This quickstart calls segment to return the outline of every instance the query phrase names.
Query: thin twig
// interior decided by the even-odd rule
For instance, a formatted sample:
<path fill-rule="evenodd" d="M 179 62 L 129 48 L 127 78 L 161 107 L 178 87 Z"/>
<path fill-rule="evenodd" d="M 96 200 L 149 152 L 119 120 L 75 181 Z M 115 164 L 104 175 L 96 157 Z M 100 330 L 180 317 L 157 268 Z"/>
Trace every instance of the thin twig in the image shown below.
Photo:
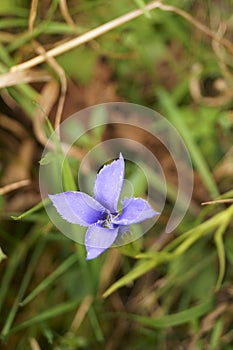
<path fill-rule="evenodd" d="M 225 61 L 225 56 L 219 43 L 215 40 L 213 40 L 212 43 L 213 50 L 216 55 L 218 59 L 218 63 L 224 75 L 231 80 L 232 80 L 233 76 Z M 226 33 L 227 27 L 226 23 L 223 23 L 221 22 L 218 29 L 217 34 L 220 37 L 218 38 L 223 38 L 224 34 Z"/>
<path fill-rule="evenodd" d="M 124 24 L 144 14 L 145 10 L 137 9 L 126 14 L 102 25 L 96 28 L 54 48 L 46 52 L 46 57 L 55 57 L 64 53 L 72 49 L 90 41 L 102 35 L 107 32 Z M 185 19 L 208 36 L 212 38 L 228 49 L 231 54 L 233 54 L 233 47 L 232 43 L 228 40 L 224 38 L 220 38 L 206 26 L 195 19 L 190 15 L 184 11 L 180 9 L 173 6 L 163 4 L 159 1 L 155 1 L 145 6 L 145 8 L 148 12 L 158 8 L 164 11 L 168 11 L 173 12 L 179 15 Z M 15 71 L 27 69 L 35 66 L 42 63 L 46 60 L 44 55 L 39 55 L 23 63 L 12 67 L 10 71 Z"/>
<path fill-rule="evenodd" d="M 41 349 L 36 339 L 31 337 L 30 336 L 29 341 L 30 345 L 32 350 L 41 350 Z"/>
<path fill-rule="evenodd" d="M 67 1 L 65 0 L 59 0 L 59 5 L 61 12 L 61 13 L 67 24 L 73 27 L 77 27 L 76 26 L 73 20 L 70 15 L 69 11 L 68 10 Z"/>
<path fill-rule="evenodd" d="M 37 51 L 45 55 L 46 59 L 46 60 L 50 66 L 56 72 L 59 77 L 61 86 L 60 96 L 59 98 L 57 110 L 55 119 L 55 123 L 54 128 L 57 129 L 57 128 L 60 124 L 61 119 L 64 106 L 67 89 L 67 81 L 65 73 L 63 69 L 57 62 L 53 57 L 47 57 L 46 51 L 45 50 L 41 44 L 37 45 Z M 58 136 L 60 139 L 59 135 Z"/>
<path fill-rule="evenodd" d="M 201 205 L 207 205 L 216 204 L 229 203 L 233 203 L 233 199 L 221 199 L 219 200 L 209 201 L 201 203 Z"/>
<path fill-rule="evenodd" d="M 233 44 L 228 40 L 224 38 L 219 38 L 219 35 L 211 31 L 212 30 L 191 16 L 191 15 L 179 8 L 173 6 L 161 4 L 160 5 L 159 7 L 161 10 L 173 12 L 179 15 L 185 19 L 205 34 L 227 48 L 232 55 L 233 53 Z"/>
<path fill-rule="evenodd" d="M 10 132 L 20 139 L 23 139 L 27 137 L 28 135 L 26 128 L 23 127 L 21 123 L 3 114 L 0 114 L 0 126 L 9 132 Z"/>
<path fill-rule="evenodd" d="M 83 300 L 79 308 L 78 309 L 76 314 L 74 318 L 70 327 L 70 332 L 74 333 L 75 332 L 77 331 L 85 317 L 93 301 L 93 297 L 88 295 L 83 299 Z"/>
<path fill-rule="evenodd" d="M 46 51 L 42 45 L 35 40 L 32 40 L 33 45 L 34 44 L 36 52 L 40 55 L 44 56 L 45 60 L 50 66 L 57 74 L 60 80 L 61 86 L 61 91 L 58 103 L 57 111 L 55 119 L 55 129 L 59 126 L 61 119 L 65 101 L 65 98 L 67 90 L 67 81 L 65 73 L 63 69 L 56 61 L 53 57 L 48 57 Z M 32 3 L 30 11 L 29 22 L 28 29 L 29 27 L 29 32 L 32 33 L 34 24 L 36 17 L 38 5 L 38 0 L 33 0 Z M 60 139 L 60 135 L 56 135 L 59 137 Z"/>
<path fill-rule="evenodd" d="M 64 53 L 72 49 L 90 41 L 102 35 L 107 32 L 124 24 L 144 14 L 144 11 L 140 9 L 137 9 L 113 20 L 102 25 L 69 41 L 58 46 L 46 52 L 46 57 L 55 57 Z M 21 64 L 13 66 L 10 71 L 15 71 L 27 69 L 35 66 L 44 62 L 45 62 L 45 55 L 39 55 Z M 160 1 L 155 1 L 145 7 L 149 11 L 150 11 L 156 8 L 159 8 L 161 4 Z"/>
<path fill-rule="evenodd" d="M 33 129 L 37 140 L 44 146 L 47 144 L 48 140 L 43 128 L 45 121 L 45 115 L 47 116 L 56 102 L 59 94 L 59 83 L 55 80 L 51 80 L 51 81 L 44 85 L 40 93 L 40 95 L 38 103 L 38 108 L 36 112 L 35 116 L 33 120 Z M 49 96 L 49 98 L 46 97 Z"/>
<path fill-rule="evenodd" d="M 214 97 L 208 97 L 204 96 L 201 92 L 201 84 L 200 80 L 201 74 L 203 68 L 202 67 L 199 63 L 195 63 L 192 67 L 191 71 L 189 88 L 190 86 L 190 92 L 194 100 L 195 101 L 199 103 L 203 103 L 210 106 L 221 106 L 228 102 L 232 99 L 233 95 L 233 91 L 230 89 L 226 89 L 222 91 L 221 91 L 219 95 Z M 217 42 L 213 40 L 215 43 Z"/>
<path fill-rule="evenodd" d="M 0 75 L 0 87 L 1 89 L 6 87 L 13 86 L 24 83 L 41 82 L 46 82 L 52 79 L 48 72 L 46 72 L 40 69 L 40 71 L 38 70 L 30 70 L 32 69 L 24 71 L 8 72 Z"/>
<path fill-rule="evenodd" d="M 38 5 L 38 0 L 32 0 L 31 5 L 29 17 L 29 22 L 28 24 L 29 32 L 32 32 L 33 31 L 34 23 L 36 18 Z"/>
<path fill-rule="evenodd" d="M 31 181 L 29 179 L 25 179 L 25 180 L 18 181 L 4 186 L 0 188 L 0 195 L 3 195 L 20 188 L 26 186 L 28 186 L 29 185 Z"/>

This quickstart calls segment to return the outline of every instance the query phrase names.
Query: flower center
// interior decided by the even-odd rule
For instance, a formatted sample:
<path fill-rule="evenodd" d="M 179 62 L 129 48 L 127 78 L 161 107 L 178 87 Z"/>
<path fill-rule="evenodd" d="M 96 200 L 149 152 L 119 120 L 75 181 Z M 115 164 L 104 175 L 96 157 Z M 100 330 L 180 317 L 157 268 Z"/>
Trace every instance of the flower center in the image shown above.
<path fill-rule="evenodd" d="M 103 226 L 104 228 L 113 229 L 117 227 L 118 225 L 112 223 L 112 220 L 121 214 L 117 213 L 113 214 L 112 213 L 108 213 L 106 218 L 104 219 Z"/>

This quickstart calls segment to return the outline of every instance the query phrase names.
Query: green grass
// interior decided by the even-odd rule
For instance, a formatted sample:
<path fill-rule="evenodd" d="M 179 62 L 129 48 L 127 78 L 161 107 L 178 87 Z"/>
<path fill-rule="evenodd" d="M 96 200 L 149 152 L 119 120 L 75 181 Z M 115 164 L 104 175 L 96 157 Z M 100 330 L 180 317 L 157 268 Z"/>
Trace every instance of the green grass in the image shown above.
<path fill-rule="evenodd" d="M 70 240 L 57 229 L 50 220 L 44 207 L 50 207 L 49 199 L 40 199 L 38 194 L 39 166 L 51 164 L 51 174 L 56 182 L 59 175 L 57 169 L 62 167 L 62 182 L 65 190 L 76 190 L 79 159 L 72 156 L 65 157 L 57 134 L 53 138 L 55 149 L 51 150 L 41 159 L 44 146 L 37 139 L 35 119 L 43 83 L 19 84 L 1 89 L 0 114 L 0 187 L 13 179 L 17 180 L 28 153 L 21 148 L 26 140 L 32 140 L 33 154 L 28 167 L 24 167 L 24 175 L 33 179 L 30 187 L 1 195 L 0 256 L 0 349 L 35 350 L 31 344 L 33 338 L 41 349 L 62 350 L 91 349 L 173 349 L 188 348 L 192 343 L 197 349 L 228 350 L 232 348 L 233 315 L 232 310 L 233 250 L 232 229 L 233 205 L 229 203 L 201 206 L 201 202 L 219 198 L 232 199 L 232 147 L 233 127 L 231 98 L 210 104 L 206 98 L 199 100 L 191 93 L 190 86 L 193 82 L 193 66 L 197 63 L 202 66 L 199 83 L 200 93 L 217 101 L 217 97 L 231 94 L 232 80 L 231 68 L 232 55 L 220 46 L 221 55 L 214 51 L 211 41 L 205 34 L 177 14 L 158 9 L 150 12 L 145 8 L 149 1 L 134 0 L 111 2 L 96 0 L 87 2 L 72 0 L 67 3 L 69 13 L 76 25 L 67 23 L 58 1 L 39 2 L 33 32 L 28 31 L 30 2 L 12 0 L 0 5 L 1 22 L 0 69 L 2 74 L 8 72 L 10 68 L 37 55 L 30 40 L 35 39 L 47 50 L 134 9 L 142 8 L 142 16 L 103 35 L 97 39 L 56 58 L 66 75 L 69 89 L 66 95 L 64 117 L 91 104 L 115 100 L 140 104 L 158 111 L 171 123 L 181 136 L 189 152 L 194 170 L 195 184 L 190 208 L 179 226 L 169 235 L 163 232 L 176 202 L 177 191 L 176 176 L 165 161 L 165 172 L 167 183 L 167 200 L 160 220 L 139 240 L 127 246 L 111 249 L 93 261 L 85 261 L 85 247 Z M 216 4 L 185 0 L 165 2 L 182 9 L 205 25 L 216 29 L 221 24 L 226 24 L 229 37 L 232 33 L 229 3 L 223 0 L 221 15 Z M 85 155 L 109 135 L 101 126 L 82 136 L 75 146 Z M 133 185 L 137 196 L 146 196 L 147 187 L 144 174 L 128 162 L 126 172 L 127 178 Z M 44 133 L 47 138 L 53 134 L 55 107 L 46 116 L 41 106 Z M 49 72 L 52 79 L 60 84 L 60 78 L 51 65 L 45 63 L 33 69 Z M 144 168 L 155 189 L 161 188 L 161 180 L 149 169 Z M 91 120 L 92 125 L 105 121 L 104 109 L 99 108 Z M 139 139 L 148 148 L 159 154 L 162 150 L 149 139 Z M 94 175 L 88 169 L 86 177 L 91 183 Z M 1 122 L 2 114 L 9 119 L 7 125 Z M 217 90 L 219 81 L 224 90 Z M 37 199 L 29 205 L 31 198 Z M 80 132 L 82 125 L 76 125 Z"/>

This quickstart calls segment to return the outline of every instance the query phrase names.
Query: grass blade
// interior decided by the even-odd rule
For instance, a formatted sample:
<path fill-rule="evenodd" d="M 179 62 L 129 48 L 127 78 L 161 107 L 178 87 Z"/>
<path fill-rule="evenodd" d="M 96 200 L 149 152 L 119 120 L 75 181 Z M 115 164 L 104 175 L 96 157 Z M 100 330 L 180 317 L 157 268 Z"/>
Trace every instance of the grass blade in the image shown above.
<path fill-rule="evenodd" d="M 10 333 L 14 333 L 18 331 L 26 328 L 47 320 L 58 316 L 68 312 L 75 309 L 78 305 L 80 303 L 80 299 L 77 300 L 64 303 L 63 303 L 55 307 L 45 311 L 34 317 L 23 322 L 11 329 Z"/>
<path fill-rule="evenodd" d="M 20 220 L 29 215 L 43 208 L 45 205 L 50 203 L 49 199 L 45 199 L 45 200 L 40 202 L 33 207 L 22 214 L 18 216 L 11 216 L 12 219 L 18 221 L 16 220 Z"/>
<path fill-rule="evenodd" d="M 5 270 L 4 274 L 2 278 L 0 292 L 0 311 L 4 303 L 5 297 L 9 288 L 10 284 L 11 281 L 17 269 L 20 260 L 23 259 L 26 254 L 28 250 L 35 242 L 38 238 L 41 232 L 38 228 L 38 226 L 31 232 L 29 232 L 28 236 L 21 242 L 17 245 L 13 253 Z"/>
<path fill-rule="evenodd" d="M 228 214 L 222 224 L 218 229 L 215 234 L 215 242 L 218 254 L 219 260 L 219 273 L 218 280 L 216 284 L 216 290 L 218 290 L 221 286 L 221 284 L 223 280 L 225 272 L 226 265 L 225 254 L 225 250 L 223 240 L 223 234 L 225 233 L 227 226 L 228 226 L 233 214 L 233 205 L 229 208 L 228 213 Z M 232 210 L 229 209 L 231 208 Z"/>
<path fill-rule="evenodd" d="M 213 177 L 203 156 L 193 139 L 189 129 L 184 122 L 180 116 L 181 112 L 180 111 L 175 104 L 172 99 L 165 90 L 160 89 L 157 93 L 159 98 L 160 103 L 166 113 L 173 124 L 177 129 L 180 133 L 183 138 L 186 145 L 191 155 L 191 157 L 202 180 L 209 192 L 212 197 L 214 198 L 219 195 L 219 193 Z"/>
<path fill-rule="evenodd" d="M 138 265 L 132 270 L 127 274 L 121 278 L 107 289 L 104 293 L 103 296 L 105 298 L 121 287 L 130 283 L 144 274 L 159 264 L 160 260 L 159 259 L 157 260 L 153 259 L 153 260 L 140 261 Z"/>
<path fill-rule="evenodd" d="M 20 304 L 21 306 L 25 306 L 27 304 L 33 299 L 40 293 L 50 286 L 55 280 L 65 272 L 76 262 L 78 258 L 77 253 L 75 253 L 68 258 L 55 270 L 36 287 Z"/>
<path fill-rule="evenodd" d="M 131 319 L 145 326 L 148 326 L 156 329 L 159 328 L 163 328 L 172 327 L 183 324 L 191 322 L 195 319 L 199 318 L 207 313 L 212 310 L 213 306 L 213 298 L 211 298 L 206 301 L 198 305 L 185 310 L 173 314 L 167 315 L 154 319 L 154 318 L 136 315 L 129 315 L 130 319 Z"/>
<path fill-rule="evenodd" d="M 45 244 L 45 240 L 41 240 L 34 250 L 32 257 L 28 265 L 27 271 L 25 273 L 21 284 L 19 290 L 12 307 L 9 313 L 2 331 L 1 335 L 4 339 L 8 334 L 16 314 L 19 307 L 19 303 L 23 296 L 28 286 L 30 280 L 32 276 L 34 270 L 38 262 L 39 257 L 41 254 L 43 250 Z"/>
<path fill-rule="evenodd" d="M 151 14 L 150 13 L 146 7 L 146 5 L 144 1 L 142 0 L 134 0 L 138 7 L 143 10 L 143 12 L 146 18 L 150 19 L 151 18 Z"/>

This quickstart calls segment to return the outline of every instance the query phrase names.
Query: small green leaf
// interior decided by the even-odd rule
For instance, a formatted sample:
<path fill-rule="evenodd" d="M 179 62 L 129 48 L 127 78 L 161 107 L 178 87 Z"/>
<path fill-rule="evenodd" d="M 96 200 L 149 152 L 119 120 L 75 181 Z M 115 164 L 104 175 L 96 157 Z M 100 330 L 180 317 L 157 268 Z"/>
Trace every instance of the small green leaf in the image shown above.
<path fill-rule="evenodd" d="M 47 165 L 49 164 L 53 161 L 54 157 L 54 153 L 50 152 L 48 152 L 39 162 L 40 165 Z"/>

